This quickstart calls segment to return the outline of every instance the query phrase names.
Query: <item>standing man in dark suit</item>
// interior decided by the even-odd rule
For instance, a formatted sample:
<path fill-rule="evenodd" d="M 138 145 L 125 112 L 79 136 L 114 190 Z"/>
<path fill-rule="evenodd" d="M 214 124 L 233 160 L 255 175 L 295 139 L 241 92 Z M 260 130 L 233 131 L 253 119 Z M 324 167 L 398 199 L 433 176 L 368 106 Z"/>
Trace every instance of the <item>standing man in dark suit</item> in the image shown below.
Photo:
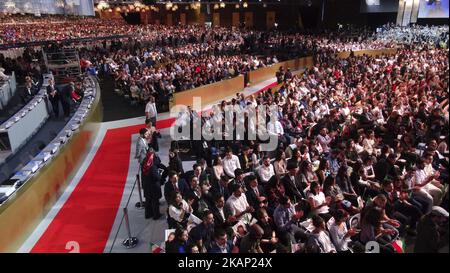
<path fill-rule="evenodd" d="M 64 115 L 66 118 L 70 116 L 71 100 L 72 100 L 71 95 L 75 90 L 75 86 L 73 82 L 71 82 L 71 83 L 63 88 L 61 95 L 61 102 L 64 114 Z"/>
<path fill-rule="evenodd" d="M 281 181 L 284 185 L 286 194 L 292 202 L 296 203 L 301 200 L 305 198 L 304 189 L 300 179 L 301 178 L 297 176 L 298 168 L 296 162 L 290 161 L 289 160 L 287 167 L 288 173 L 283 177 Z"/>
<path fill-rule="evenodd" d="M 60 94 L 59 90 L 56 87 L 53 79 L 50 79 L 47 88 L 47 94 L 50 101 L 52 105 L 53 112 L 56 118 L 59 116 L 59 110 Z"/>
<path fill-rule="evenodd" d="M 37 90 L 36 89 L 33 85 L 32 82 L 26 82 L 23 90 L 20 95 L 21 98 L 23 103 L 25 104 L 29 101 L 37 94 Z"/>
<path fill-rule="evenodd" d="M 149 149 L 146 157 L 143 164 L 142 171 L 143 190 L 145 198 L 145 218 L 147 219 L 151 217 L 155 220 L 158 220 L 162 215 L 159 209 L 159 200 L 162 196 L 161 189 L 161 176 L 158 169 L 162 165 L 160 159 L 152 149 Z"/>
<path fill-rule="evenodd" d="M 165 183 L 164 188 L 164 196 L 167 202 L 168 200 L 169 202 L 171 196 L 173 192 L 177 191 L 181 193 L 182 196 L 184 196 L 188 193 L 189 187 L 185 181 L 186 180 L 180 179 L 179 180 L 177 173 L 173 171 L 169 171 L 169 183 Z"/>

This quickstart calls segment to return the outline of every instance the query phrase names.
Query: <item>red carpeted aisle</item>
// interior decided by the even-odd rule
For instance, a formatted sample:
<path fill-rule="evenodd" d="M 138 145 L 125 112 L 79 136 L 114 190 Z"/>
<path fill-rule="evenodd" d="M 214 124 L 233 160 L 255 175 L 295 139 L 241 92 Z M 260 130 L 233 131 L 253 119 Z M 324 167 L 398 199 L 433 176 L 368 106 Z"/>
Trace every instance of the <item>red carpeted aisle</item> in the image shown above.
<path fill-rule="evenodd" d="M 115 129 L 111 129 L 107 131 L 103 140 L 90 165 L 68 199 L 58 213 L 34 247 L 31 252 L 68 252 L 65 248 L 67 242 L 74 241 L 80 245 L 80 252 L 103 252 L 116 216 L 119 207 L 128 173 L 131 142 L 131 135 L 136 133 L 141 125 Z"/>
<path fill-rule="evenodd" d="M 131 145 L 131 135 L 136 134 L 143 125 L 132 126 L 108 130 L 105 135 L 101 144 L 88 168 L 71 194 L 31 251 L 36 253 L 43 252 L 68 252 L 65 245 L 71 241 L 77 242 L 81 253 L 103 252 L 115 220 L 119 208 L 127 178 L 129 167 L 130 152 L 134 154 L 134 151 L 130 151 Z M 171 118 L 157 122 L 157 129 L 169 128 L 175 119 Z M 258 91 L 258 92 L 277 85 L 274 83 Z"/>

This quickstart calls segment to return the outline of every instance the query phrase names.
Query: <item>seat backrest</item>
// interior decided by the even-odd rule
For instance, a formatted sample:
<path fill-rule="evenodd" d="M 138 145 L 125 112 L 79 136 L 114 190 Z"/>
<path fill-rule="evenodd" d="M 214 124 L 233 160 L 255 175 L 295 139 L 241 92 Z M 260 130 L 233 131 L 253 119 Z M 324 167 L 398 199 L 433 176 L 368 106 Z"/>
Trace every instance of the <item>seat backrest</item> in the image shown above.
<path fill-rule="evenodd" d="M 348 228 L 359 228 L 361 219 L 361 214 L 359 213 L 357 214 L 356 214 L 350 217 L 347 224 L 348 226 Z"/>

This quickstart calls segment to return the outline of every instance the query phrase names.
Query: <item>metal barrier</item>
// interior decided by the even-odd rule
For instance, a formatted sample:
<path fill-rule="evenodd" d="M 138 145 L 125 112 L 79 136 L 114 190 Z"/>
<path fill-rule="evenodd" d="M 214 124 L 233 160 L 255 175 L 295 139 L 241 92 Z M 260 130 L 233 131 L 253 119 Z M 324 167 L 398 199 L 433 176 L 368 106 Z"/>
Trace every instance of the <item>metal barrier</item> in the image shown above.
<path fill-rule="evenodd" d="M 144 209 L 145 205 L 145 202 L 143 202 L 142 197 L 141 183 L 140 179 L 140 175 L 138 173 L 136 176 L 136 181 L 138 186 L 138 190 L 139 202 L 138 201 L 135 205 L 136 208 L 140 209 Z"/>
<path fill-rule="evenodd" d="M 128 207 L 135 188 L 137 183 L 138 186 L 140 203 L 140 207 L 144 208 L 141 194 L 140 177 L 137 173 L 136 178 L 130 193 L 129 194 L 127 202 L 123 208 L 123 215 L 120 223 L 109 251 L 111 253 L 117 240 L 117 238 L 121 229 L 122 225 L 125 220 L 125 226 L 127 234 L 127 237 L 122 241 L 122 245 L 127 249 L 130 249 L 136 247 L 139 242 L 138 238 L 133 236 L 132 236 L 129 219 L 128 214 Z M 137 208 L 137 203 L 136 206 Z"/>
<path fill-rule="evenodd" d="M 128 249 L 133 248 L 138 244 L 138 240 L 137 237 L 132 237 L 130 227 L 127 207 L 126 207 L 124 208 L 123 208 L 125 223 L 126 221 L 126 225 L 128 237 L 122 242 L 122 245 L 126 247 Z"/>

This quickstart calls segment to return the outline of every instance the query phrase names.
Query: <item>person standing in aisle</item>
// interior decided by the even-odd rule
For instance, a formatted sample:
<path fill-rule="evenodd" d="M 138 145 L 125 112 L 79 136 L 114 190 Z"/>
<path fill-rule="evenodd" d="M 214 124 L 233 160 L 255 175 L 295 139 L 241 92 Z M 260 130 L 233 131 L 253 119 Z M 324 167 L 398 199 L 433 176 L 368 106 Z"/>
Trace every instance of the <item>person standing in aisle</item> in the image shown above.
<path fill-rule="evenodd" d="M 47 88 L 47 94 L 50 101 L 52 105 L 52 109 L 56 119 L 59 115 L 59 107 L 60 97 L 60 93 L 56 86 L 55 87 L 54 80 L 52 79 L 50 79 Z"/>
<path fill-rule="evenodd" d="M 155 101 L 154 97 L 152 95 L 149 99 L 148 103 L 146 105 L 145 109 L 145 113 L 146 119 L 151 121 L 151 122 L 156 128 L 156 118 L 158 113 L 157 112 Z"/>
<path fill-rule="evenodd" d="M 145 159 L 142 166 L 142 179 L 143 189 L 145 200 L 145 218 L 147 219 L 152 217 L 154 220 L 158 220 L 162 215 L 159 209 L 159 200 L 162 196 L 161 185 L 161 175 L 159 169 L 164 167 L 162 164 L 160 159 L 157 155 L 152 148 L 149 148 Z"/>

